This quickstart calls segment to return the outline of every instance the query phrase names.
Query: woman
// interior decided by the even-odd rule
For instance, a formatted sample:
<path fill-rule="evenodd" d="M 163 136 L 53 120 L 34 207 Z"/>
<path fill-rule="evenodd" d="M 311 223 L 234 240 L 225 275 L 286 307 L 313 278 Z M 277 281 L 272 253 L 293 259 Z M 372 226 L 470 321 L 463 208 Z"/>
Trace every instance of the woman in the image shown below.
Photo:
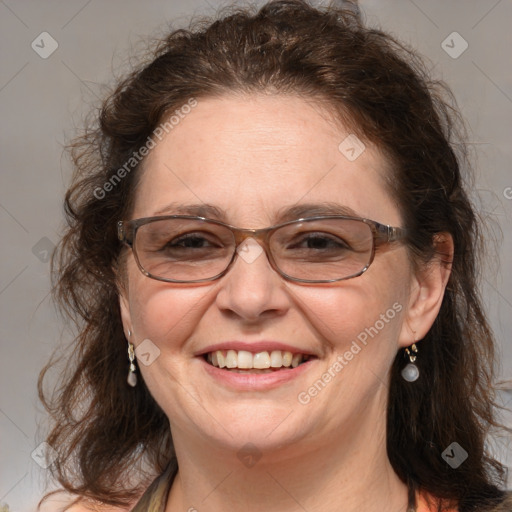
<path fill-rule="evenodd" d="M 504 468 L 483 449 L 487 431 L 496 425 L 493 414 L 493 340 L 476 292 L 478 228 L 462 182 L 464 154 L 454 135 L 455 118 L 441 88 L 428 79 L 416 56 L 387 35 L 364 27 L 354 10 L 316 9 L 299 0 L 270 2 L 255 14 L 245 10 L 168 35 L 148 62 L 128 76 L 104 104 L 97 127 L 75 143 L 73 153 L 77 171 L 65 201 L 69 227 L 54 261 L 58 273 L 57 298 L 79 325 L 74 364 L 54 402 L 44 399 L 56 422 L 47 442 L 60 453 L 53 469 L 62 487 L 78 497 L 74 510 L 195 511 L 246 510 L 257 511 L 511 511 L 511 501 L 502 490 Z"/>

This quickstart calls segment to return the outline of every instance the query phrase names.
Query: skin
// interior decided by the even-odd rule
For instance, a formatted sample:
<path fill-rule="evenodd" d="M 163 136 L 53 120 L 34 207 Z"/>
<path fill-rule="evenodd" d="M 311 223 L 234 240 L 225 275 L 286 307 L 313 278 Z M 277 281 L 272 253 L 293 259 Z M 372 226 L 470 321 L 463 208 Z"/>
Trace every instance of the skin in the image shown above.
<path fill-rule="evenodd" d="M 306 285 L 285 281 L 270 266 L 264 254 L 249 263 L 239 257 L 227 275 L 217 281 L 196 285 L 175 285 L 147 278 L 137 269 L 131 250 L 127 260 L 127 282 L 120 292 L 122 318 L 127 337 L 136 345 L 149 338 L 161 352 L 151 365 L 138 364 L 138 370 L 169 419 L 180 468 L 170 493 L 167 510 L 214 512 L 221 510 L 339 512 L 341 505 L 344 512 L 405 512 L 408 492 L 393 470 L 386 455 L 386 417 L 388 372 L 397 351 L 421 339 L 432 325 L 440 306 L 449 271 L 437 260 L 414 272 L 405 247 L 399 243 L 378 252 L 370 268 L 360 277 L 330 285 Z M 151 152 L 145 161 L 131 219 L 152 216 L 174 203 L 165 213 L 177 213 L 176 205 L 209 204 L 221 210 L 227 223 L 246 228 L 260 228 L 279 223 L 282 210 L 302 203 L 333 203 L 353 209 L 358 215 L 394 226 L 403 226 L 399 211 L 384 182 L 390 167 L 378 150 L 366 142 L 366 150 L 352 163 L 337 148 L 351 131 L 332 121 L 322 107 L 297 97 L 261 95 L 228 97 L 198 99 L 198 105 Z M 236 391 L 223 385 L 204 371 L 204 365 L 194 354 L 209 345 L 229 340 L 257 341 L 276 340 L 311 351 L 319 357 L 300 376 L 274 389 L 263 391 Z M 397 302 L 402 308 L 314 399 L 304 406 L 297 399 L 350 348 L 352 341 Z M 253 467 L 246 467 L 236 455 L 247 442 L 256 446 L 261 457 Z"/>

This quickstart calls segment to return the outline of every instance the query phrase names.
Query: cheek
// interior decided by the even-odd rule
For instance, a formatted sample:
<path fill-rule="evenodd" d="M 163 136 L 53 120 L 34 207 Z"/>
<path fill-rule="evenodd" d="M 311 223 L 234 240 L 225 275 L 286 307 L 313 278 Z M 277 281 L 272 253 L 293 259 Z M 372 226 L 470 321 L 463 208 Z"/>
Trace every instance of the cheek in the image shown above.
<path fill-rule="evenodd" d="M 294 287 L 294 294 L 300 303 L 308 306 L 301 309 L 314 331 L 320 334 L 332 352 L 339 354 L 349 350 L 354 341 L 368 353 L 377 351 L 382 352 L 383 344 L 388 347 L 388 359 L 396 353 L 398 340 L 407 298 L 406 286 L 401 286 L 399 278 L 394 281 L 388 277 L 377 278 L 375 272 L 369 272 L 353 281 L 347 281 L 336 286 L 321 288 L 312 288 Z"/>
<path fill-rule="evenodd" d="M 137 270 L 138 274 L 130 273 L 129 301 L 130 313 L 134 332 L 138 341 L 148 338 L 162 349 L 165 342 L 166 350 L 179 348 L 192 333 L 211 301 L 212 285 L 190 286 L 174 285 L 150 279 L 143 275 Z"/>

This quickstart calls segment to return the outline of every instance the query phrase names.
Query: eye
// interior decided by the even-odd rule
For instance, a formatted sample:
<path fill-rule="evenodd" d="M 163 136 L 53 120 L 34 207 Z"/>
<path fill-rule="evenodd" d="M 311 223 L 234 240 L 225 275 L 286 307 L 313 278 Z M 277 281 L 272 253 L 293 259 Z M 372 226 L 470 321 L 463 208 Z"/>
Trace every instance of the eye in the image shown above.
<path fill-rule="evenodd" d="M 346 241 L 339 237 L 328 233 L 316 232 L 309 233 L 304 233 L 296 235 L 289 243 L 286 248 L 289 250 L 302 249 L 309 249 L 319 251 L 338 251 L 349 250 L 350 246 Z"/>
<path fill-rule="evenodd" d="M 214 242 L 211 236 L 207 237 L 202 234 L 198 233 L 190 233 L 178 236 L 173 238 L 166 243 L 163 249 L 170 248 L 198 249 L 208 247 L 214 247 L 219 245 L 218 242 Z"/>
<path fill-rule="evenodd" d="M 211 254 L 225 247 L 222 241 L 215 234 L 207 232 L 191 232 L 165 238 L 158 246 L 157 251 L 171 256 L 184 255 L 193 255 L 198 256 L 204 254 Z"/>

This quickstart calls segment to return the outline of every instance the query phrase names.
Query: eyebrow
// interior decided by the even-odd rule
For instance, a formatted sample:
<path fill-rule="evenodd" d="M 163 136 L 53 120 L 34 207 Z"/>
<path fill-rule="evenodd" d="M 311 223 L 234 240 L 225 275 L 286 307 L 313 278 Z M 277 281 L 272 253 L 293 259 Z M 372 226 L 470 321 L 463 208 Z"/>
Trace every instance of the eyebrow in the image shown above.
<path fill-rule="evenodd" d="M 198 216 L 222 221 L 226 222 L 226 215 L 224 211 L 217 207 L 206 203 L 192 204 L 185 204 L 173 202 L 158 210 L 153 214 L 154 216 L 167 215 L 183 215 Z"/>
<path fill-rule="evenodd" d="M 300 218 L 309 217 L 322 216 L 337 215 L 355 217 L 362 217 L 350 207 L 336 203 L 330 202 L 326 202 L 324 203 L 307 203 L 299 204 L 279 210 L 278 218 L 279 222 L 284 222 Z"/>
<path fill-rule="evenodd" d="M 337 215 L 355 217 L 362 217 L 351 208 L 337 203 L 329 202 L 323 203 L 309 203 L 297 204 L 290 207 L 282 207 L 277 213 L 275 223 L 280 223 L 298 219 L 319 216 Z M 204 203 L 194 204 L 185 204 L 173 202 L 154 212 L 153 216 L 168 215 L 184 215 L 197 216 L 217 220 L 228 223 L 226 212 L 216 206 Z"/>

